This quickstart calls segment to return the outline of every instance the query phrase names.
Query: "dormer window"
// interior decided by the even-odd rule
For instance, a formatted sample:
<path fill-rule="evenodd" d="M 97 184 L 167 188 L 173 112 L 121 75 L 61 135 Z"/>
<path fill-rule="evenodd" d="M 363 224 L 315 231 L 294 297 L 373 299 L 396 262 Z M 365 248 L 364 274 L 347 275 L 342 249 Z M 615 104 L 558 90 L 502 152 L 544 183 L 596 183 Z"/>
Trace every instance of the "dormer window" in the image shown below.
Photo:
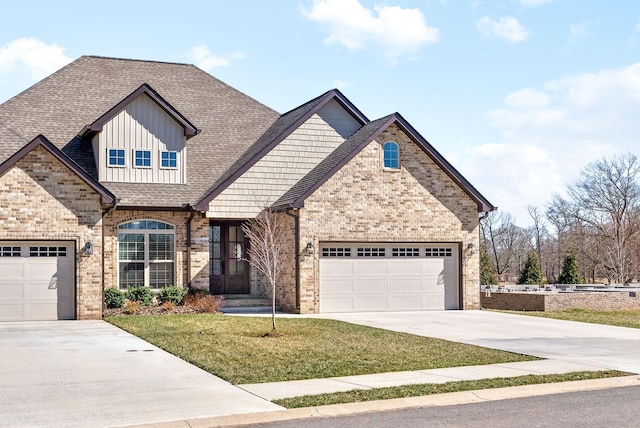
<path fill-rule="evenodd" d="M 149 150 L 136 150 L 134 151 L 135 161 L 135 167 L 138 167 L 147 168 L 151 167 L 151 151 Z"/>
<path fill-rule="evenodd" d="M 389 141 L 384 143 L 383 148 L 384 164 L 384 168 L 391 169 L 399 169 L 399 145 L 395 142 Z"/>
<path fill-rule="evenodd" d="M 162 152 L 161 153 L 161 167 L 164 168 L 177 168 L 177 152 L 171 151 L 164 151 Z"/>
<path fill-rule="evenodd" d="M 108 149 L 108 166 L 113 167 L 125 167 L 125 149 Z"/>

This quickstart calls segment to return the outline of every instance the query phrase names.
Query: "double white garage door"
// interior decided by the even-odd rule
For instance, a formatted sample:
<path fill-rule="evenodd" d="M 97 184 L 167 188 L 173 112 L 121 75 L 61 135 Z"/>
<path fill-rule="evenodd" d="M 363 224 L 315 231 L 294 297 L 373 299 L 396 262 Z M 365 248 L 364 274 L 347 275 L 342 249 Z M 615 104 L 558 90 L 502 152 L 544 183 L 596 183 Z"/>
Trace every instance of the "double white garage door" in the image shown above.
<path fill-rule="evenodd" d="M 54 242 L 50 241 L 36 242 L 12 242 L 0 241 L 0 321 L 46 320 L 75 319 L 74 301 L 75 277 L 75 263 L 74 244 L 68 241 Z"/>
<path fill-rule="evenodd" d="M 320 313 L 338 312 L 394 311 L 459 309 L 459 261 L 457 245 L 424 244 L 322 243 L 320 250 L 319 277 Z"/>

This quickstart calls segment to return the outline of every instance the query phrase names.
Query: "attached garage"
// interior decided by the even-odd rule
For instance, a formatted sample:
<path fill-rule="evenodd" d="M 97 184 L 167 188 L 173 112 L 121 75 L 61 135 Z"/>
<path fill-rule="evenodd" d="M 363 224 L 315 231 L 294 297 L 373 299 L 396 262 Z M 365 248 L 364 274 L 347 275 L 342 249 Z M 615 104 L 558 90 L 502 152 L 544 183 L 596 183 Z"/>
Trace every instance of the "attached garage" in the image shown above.
<path fill-rule="evenodd" d="M 319 267 L 319 311 L 323 313 L 338 312 L 394 311 L 459 309 L 459 265 L 458 246 L 454 244 L 376 243 L 321 243 Z"/>
<path fill-rule="evenodd" d="M 20 241 L 16 242 L 0 241 L 0 321 L 54 320 L 75 319 L 75 242 L 65 241 Z"/>

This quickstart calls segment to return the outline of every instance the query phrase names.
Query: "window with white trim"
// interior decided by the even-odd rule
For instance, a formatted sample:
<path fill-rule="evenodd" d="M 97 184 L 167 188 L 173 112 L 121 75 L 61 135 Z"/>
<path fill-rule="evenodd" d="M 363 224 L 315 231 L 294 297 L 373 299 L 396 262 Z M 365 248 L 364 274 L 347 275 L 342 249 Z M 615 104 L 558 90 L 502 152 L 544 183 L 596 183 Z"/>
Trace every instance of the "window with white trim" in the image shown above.
<path fill-rule="evenodd" d="M 135 167 L 144 168 L 151 168 L 151 150 L 134 150 L 134 163 Z"/>
<path fill-rule="evenodd" d="M 425 251 L 425 257 L 451 257 L 452 255 L 452 249 L 450 248 L 426 248 Z"/>
<path fill-rule="evenodd" d="M 47 246 L 29 246 L 29 257 L 65 257 L 67 254 L 67 247 Z"/>
<path fill-rule="evenodd" d="M 113 167 L 123 167 L 126 165 L 125 158 L 125 149 L 108 149 L 108 166 Z"/>
<path fill-rule="evenodd" d="M 324 247 L 326 248 L 322 248 L 322 257 L 351 257 L 351 249 L 348 247 Z"/>
<path fill-rule="evenodd" d="M 21 255 L 21 247 L 17 246 L 2 246 L 0 249 L 0 257 L 20 257 Z"/>
<path fill-rule="evenodd" d="M 392 250 L 392 257 L 419 257 L 420 253 L 419 248 L 415 248 L 413 247 L 409 248 L 405 247 L 393 247 Z"/>
<path fill-rule="evenodd" d="M 359 247 L 361 248 L 357 248 L 357 257 L 385 257 L 386 253 L 386 252 L 385 248 L 381 248 L 377 247 L 373 248 L 369 247 Z"/>
<path fill-rule="evenodd" d="M 384 142 L 383 148 L 384 168 L 391 169 L 399 169 L 399 147 L 397 143 L 392 141 Z"/>
<path fill-rule="evenodd" d="M 155 220 L 135 220 L 118 226 L 118 255 L 119 265 L 118 282 L 119 288 L 124 289 L 135 286 L 142 285 L 155 289 L 175 285 L 175 229 L 173 225 Z"/>
<path fill-rule="evenodd" d="M 177 152 L 173 151 L 162 151 L 161 154 L 161 168 L 177 168 Z"/>

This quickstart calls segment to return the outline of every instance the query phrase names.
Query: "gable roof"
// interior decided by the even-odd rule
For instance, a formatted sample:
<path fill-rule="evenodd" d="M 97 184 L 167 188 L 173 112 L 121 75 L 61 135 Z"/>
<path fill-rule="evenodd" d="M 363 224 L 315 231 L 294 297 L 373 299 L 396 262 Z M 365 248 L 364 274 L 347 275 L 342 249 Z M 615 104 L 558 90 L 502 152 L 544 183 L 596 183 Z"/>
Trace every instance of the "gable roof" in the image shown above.
<path fill-rule="evenodd" d="M 272 206 L 276 208 L 283 208 L 287 207 L 298 208 L 304 207 L 304 201 L 339 170 L 385 130 L 394 123 L 404 132 L 472 199 L 476 202 L 479 212 L 487 212 L 497 209 L 481 194 L 421 135 L 397 112 L 374 121 L 368 123 L 355 133 L 297 183 Z"/>
<path fill-rule="evenodd" d="M 110 120 L 115 116 L 129 104 L 144 93 L 172 118 L 182 126 L 184 130 L 184 134 L 188 139 L 201 132 L 156 92 L 148 84 L 144 83 L 138 88 L 106 112 L 92 123 L 85 126 L 78 136 L 82 138 L 86 137 L 90 137 L 97 133 L 102 131 L 104 124 Z"/>
<path fill-rule="evenodd" d="M 278 113 L 217 79 L 193 65 L 175 63 L 83 56 L 0 105 L 0 159 L 1 163 L 15 152 L 18 139 L 14 132 L 22 137 L 21 146 L 43 133 L 51 143 L 75 161 L 78 166 L 97 181 L 98 175 L 92 146 L 76 135 L 87 124 L 92 124 L 138 90 L 148 94 L 157 94 L 178 117 L 188 118 L 189 125 L 197 124 L 202 131 L 190 138 L 187 147 L 187 185 L 164 186 L 150 183 L 118 183 L 102 182 L 103 186 L 116 194 L 121 201 L 118 206 L 153 208 L 178 208 L 197 203 L 212 186 L 259 138 L 280 117 Z M 162 197 L 157 194 L 164 189 Z"/>
<path fill-rule="evenodd" d="M 98 182 L 91 177 L 70 158 L 59 149 L 46 138 L 41 134 L 22 147 L 0 165 L 0 176 L 6 172 L 25 156 L 38 147 L 42 147 L 61 162 L 101 196 L 101 203 L 112 205 L 116 203 L 116 199 L 113 194 Z"/>
<path fill-rule="evenodd" d="M 232 183 L 260 160 L 270 151 L 315 114 L 324 106 L 332 100 L 336 101 L 361 124 L 369 122 L 364 114 L 354 105 L 337 89 L 333 89 L 282 115 L 278 119 L 227 171 L 224 175 L 220 177 L 196 205 L 195 209 L 203 211 L 207 210 L 210 202 Z"/>

